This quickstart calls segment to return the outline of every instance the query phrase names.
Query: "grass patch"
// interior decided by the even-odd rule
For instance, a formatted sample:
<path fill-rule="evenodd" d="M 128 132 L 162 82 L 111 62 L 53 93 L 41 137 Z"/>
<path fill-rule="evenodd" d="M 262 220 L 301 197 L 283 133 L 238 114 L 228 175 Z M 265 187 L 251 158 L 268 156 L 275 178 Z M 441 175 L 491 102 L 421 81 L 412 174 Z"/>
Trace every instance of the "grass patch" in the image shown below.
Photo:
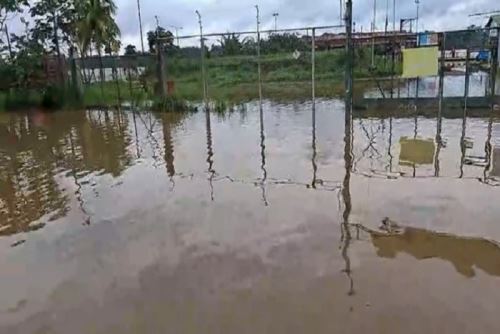
<path fill-rule="evenodd" d="M 76 93 L 64 89 L 50 88 L 40 91 L 18 91 L 0 92 L 0 110 L 16 110 L 37 107 L 53 110 L 92 107 L 117 106 L 127 102 L 137 105 L 150 106 L 158 110 L 182 111 L 188 109 L 184 101 L 201 101 L 203 97 L 201 78 L 200 59 L 171 57 L 167 59 L 167 78 L 175 83 L 174 97 L 164 98 L 155 97 L 156 68 L 149 68 L 141 81 L 128 81 L 96 83 L 83 87 L 81 99 Z M 207 73 L 208 95 L 211 101 L 224 101 L 239 102 L 258 98 L 258 63 L 255 56 L 207 57 Z M 311 97 L 311 52 L 303 52 L 299 58 L 295 59 L 290 52 L 262 56 L 261 61 L 263 92 L 266 97 L 279 100 L 306 99 Z M 316 52 L 316 97 L 338 97 L 343 95 L 346 58 L 344 50 L 333 50 Z M 356 50 L 354 74 L 356 90 L 361 91 L 364 85 L 370 86 L 370 82 L 362 82 L 361 78 L 371 80 L 375 77 L 382 77 L 391 75 L 391 60 L 380 55 L 375 57 L 376 65 L 374 70 L 370 70 L 371 53 L 364 49 Z M 401 65 L 397 63 L 395 73 L 401 73 Z"/>
<path fill-rule="evenodd" d="M 195 109 L 188 104 L 185 100 L 175 96 L 164 97 L 156 98 L 153 100 L 152 109 L 159 112 L 180 112 L 195 111 Z"/>

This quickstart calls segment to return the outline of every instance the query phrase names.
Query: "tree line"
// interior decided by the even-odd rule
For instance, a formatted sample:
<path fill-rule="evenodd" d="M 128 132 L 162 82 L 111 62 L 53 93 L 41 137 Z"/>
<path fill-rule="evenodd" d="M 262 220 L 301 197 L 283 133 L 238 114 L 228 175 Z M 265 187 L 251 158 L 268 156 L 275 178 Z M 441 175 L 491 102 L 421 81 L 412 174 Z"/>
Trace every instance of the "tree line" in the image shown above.
<path fill-rule="evenodd" d="M 120 51 L 120 30 L 115 19 L 117 7 L 113 0 L 2 0 L 0 4 L 0 69 L 1 85 L 6 86 L 25 87 L 42 78 L 42 60 L 45 55 L 52 55 L 60 58 L 64 55 L 72 53 L 83 58 L 93 55 L 116 54 Z M 8 31 L 8 24 L 18 18 L 24 28 L 19 32 L 13 33 Z"/>
<path fill-rule="evenodd" d="M 210 46 L 205 46 L 205 53 L 207 57 L 226 56 L 251 55 L 255 55 L 257 48 L 257 42 L 255 37 L 246 37 L 242 39 L 240 35 L 233 33 L 228 33 L 220 38 L 217 42 Z M 155 54 L 158 43 L 158 38 L 160 38 L 162 51 L 169 56 L 175 56 L 192 58 L 200 56 L 200 46 L 179 47 L 175 42 L 175 38 L 173 33 L 159 26 L 157 29 L 147 33 L 147 37 L 149 49 L 149 53 Z M 282 34 L 274 33 L 265 39 L 261 39 L 260 45 L 262 54 L 273 54 L 287 52 L 302 51 L 306 51 L 310 49 L 309 42 L 297 34 L 286 33 Z M 135 45 L 126 45 L 124 55 L 136 55 L 140 54 Z"/>

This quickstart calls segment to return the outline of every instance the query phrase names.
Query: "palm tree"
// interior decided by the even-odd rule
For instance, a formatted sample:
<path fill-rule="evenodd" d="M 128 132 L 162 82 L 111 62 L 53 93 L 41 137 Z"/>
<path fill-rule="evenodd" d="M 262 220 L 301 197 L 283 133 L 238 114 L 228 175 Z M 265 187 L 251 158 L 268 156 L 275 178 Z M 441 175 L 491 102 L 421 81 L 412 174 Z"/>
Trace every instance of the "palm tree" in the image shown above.
<path fill-rule="evenodd" d="M 117 45 L 117 41 L 120 35 L 120 30 L 114 18 L 117 8 L 113 0 L 85 0 L 79 3 L 78 10 L 81 15 L 80 19 L 77 23 L 77 36 L 82 52 L 86 53 L 92 49 L 92 43 L 98 53 L 100 64 L 100 73 L 101 85 L 105 79 L 102 58 L 102 51 L 105 46 Z"/>

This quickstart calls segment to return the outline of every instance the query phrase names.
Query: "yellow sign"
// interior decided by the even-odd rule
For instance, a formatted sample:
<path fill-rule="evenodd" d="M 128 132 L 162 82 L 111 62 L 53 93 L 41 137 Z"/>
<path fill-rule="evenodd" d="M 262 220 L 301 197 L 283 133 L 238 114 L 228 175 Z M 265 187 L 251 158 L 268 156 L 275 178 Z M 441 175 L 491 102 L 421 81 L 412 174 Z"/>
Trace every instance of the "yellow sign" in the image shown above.
<path fill-rule="evenodd" d="M 423 77 L 434 76 L 438 75 L 438 47 L 422 47 L 424 48 L 407 49 L 403 50 L 403 78 L 410 78 Z"/>

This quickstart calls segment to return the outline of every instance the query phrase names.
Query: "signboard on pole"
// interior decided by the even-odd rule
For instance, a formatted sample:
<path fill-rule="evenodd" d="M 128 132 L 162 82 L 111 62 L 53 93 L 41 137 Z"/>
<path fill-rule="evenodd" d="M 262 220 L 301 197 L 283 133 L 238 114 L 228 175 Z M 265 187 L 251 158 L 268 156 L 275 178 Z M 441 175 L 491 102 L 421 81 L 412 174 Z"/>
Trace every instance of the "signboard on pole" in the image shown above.
<path fill-rule="evenodd" d="M 438 47 L 423 47 L 421 48 L 417 48 L 407 49 L 403 50 L 403 78 L 414 78 L 421 77 L 438 76 Z"/>
<path fill-rule="evenodd" d="M 420 33 L 418 36 L 418 45 L 421 46 L 437 46 L 439 43 L 439 38 L 437 33 Z"/>

